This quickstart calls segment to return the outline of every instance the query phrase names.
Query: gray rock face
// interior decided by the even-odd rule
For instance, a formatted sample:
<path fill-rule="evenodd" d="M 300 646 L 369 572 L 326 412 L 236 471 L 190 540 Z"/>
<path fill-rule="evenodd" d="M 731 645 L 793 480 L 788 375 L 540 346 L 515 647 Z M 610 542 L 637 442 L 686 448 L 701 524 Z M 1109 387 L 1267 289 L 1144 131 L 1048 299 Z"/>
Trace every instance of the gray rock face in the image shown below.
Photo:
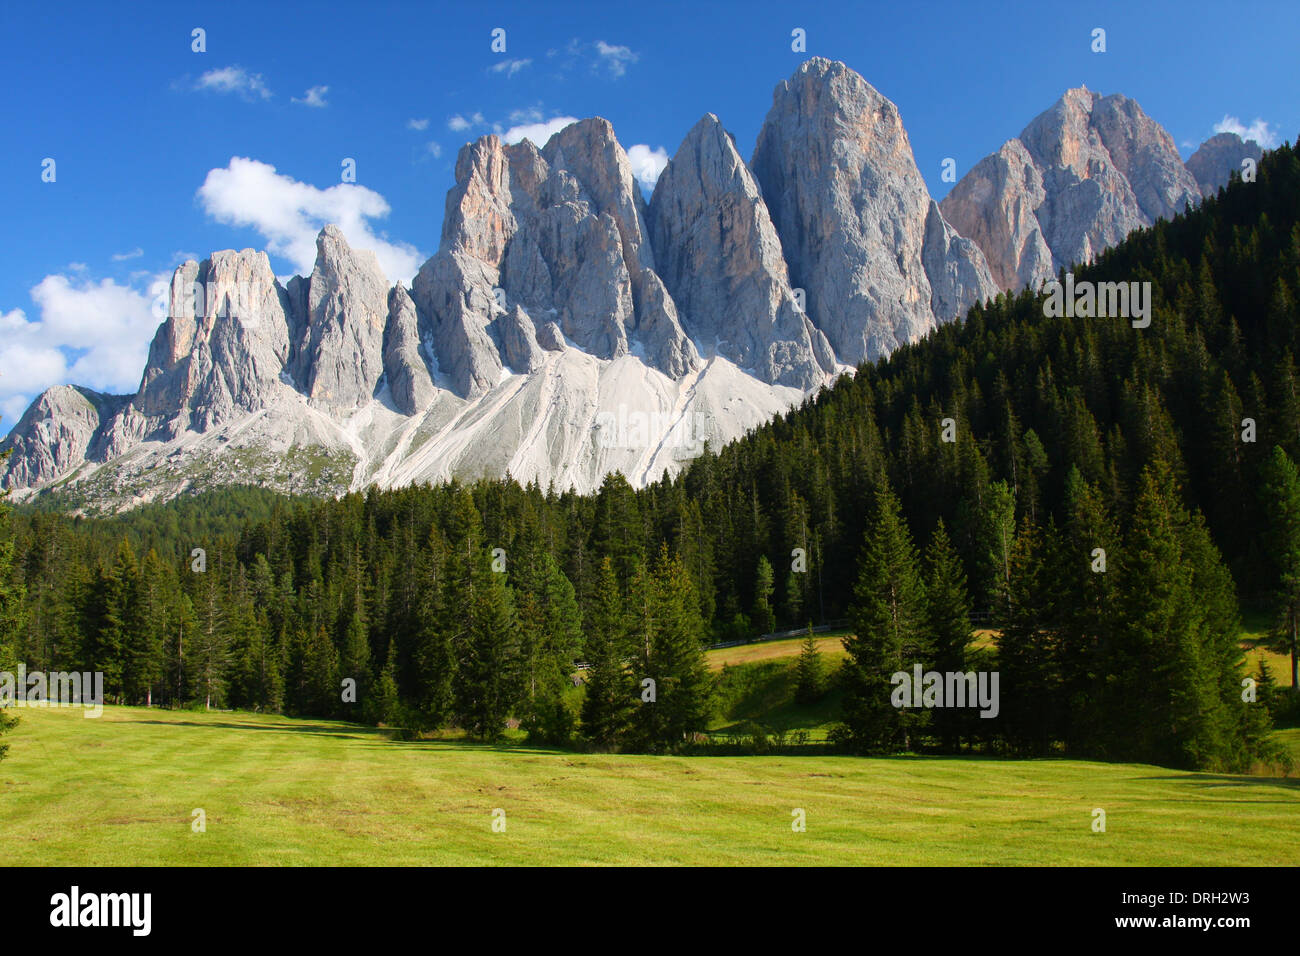
<path fill-rule="evenodd" d="M 946 253 L 935 243 L 929 263 L 944 287 L 936 298 L 923 249 L 930 199 L 896 106 L 845 65 L 813 57 L 775 89 L 773 104 L 759 135 L 751 165 L 785 251 L 792 285 L 806 290 L 806 309 L 814 324 L 823 331 L 841 361 L 856 363 L 886 354 L 903 343 L 915 341 L 939 322 L 958 318 L 973 301 L 995 291 L 982 256 L 971 248 L 951 244 Z M 934 315 L 933 302 L 958 305 L 955 313 Z M 973 279 L 975 290 L 952 281 L 957 273 Z M 965 256 L 968 264 L 948 266 L 945 255 Z"/>
<path fill-rule="evenodd" d="M 116 413 L 126 401 L 127 397 L 111 396 L 74 386 L 61 385 L 48 389 L 33 402 L 5 441 L 3 446 L 12 450 L 11 461 L 5 483 L 5 487 L 35 487 L 60 476 L 83 463 L 92 451 L 92 446 L 102 423 Z"/>
<path fill-rule="evenodd" d="M 1046 197 L 1041 174 L 1021 141 L 1015 138 L 1002 146 L 998 152 L 982 160 L 958 182 L 940 204 L 941 212 L 960 234 L 974 241 L 984 253 L 994 280 L 1001 289 L 1015 289 L 1034 284 L 1053 272 L 1052 255 L 1044 238 L 1036 213 Z"/>
<path fill-rule="evenodd" d="M 1235 133 L 1219 133 L 1203 143 L 1186 162 L 1187 169 L 1194 176 L 1203 197 L 1215 196 L 1219 189 L 1227 185 L 1233 173 L 1241 174 L 1243 160 L 1250 159 L 1257 163 L 1262 156 L 1262 149 L 1254 140 L 1244 140 Z"/>
<path fill-rule="evenodd" d="M 925 222 L 922 252 L 922 263 L 931 287 L 931 310 L 937 319 L 942 316 L 958 317 L 964 315 L 971 305 L 990 297 L 994 282 L 982 253 L 974 242 L 959 235 L 943 217 L 936 202 L 930 200 Z"/>
<path fill-rule="evenodd" d="M 710 113 L 691 130 L 657 183 L 650 208 L 650 229 L 655 260 L 667 286 L 697 341 L 716 344 L 718 351 L 765 382 L 809 389 L 825 383 L 836 366 L 828 342 L 796 305 L 779 241 L 758 186 L 736 149 L 734 141 Z"/>
<path fill-rule="evenodd" d="M 516 374 L 528 374 L 539 368 L 543 362 L 543 350 L 537 341 L 536 329 L 531 319 L 521 306 L 516 304 L 513 309 L 495 319 L 490 327 L 506 367 Z"/>
<path fill-rule="evenodd" d="M 218 252 L 202 263 L 186 262 L 174 272 L 169 295 L 169 316 L 157 332 L 133 407 L 147 427 L 160 428 L 162 437 L 170 438 L 189 428 L 200 432 L 263 406 L 289 359 L 291 336 L 298 327 L 290 312 L 288 296 L 273 274 L 266 253 L 250 250 Z"/>
<path fill-rule="evenodd" d="M 389 309 L 388 283 L 372 251 L 350 249 L 339 228 L 328 224 L 317 237 L 317 260 L 308 288 L 307 321 L 297 345 L 291 370 L 294 380 L 314 404 L 338 411 L 352 410 L 371 400 L 384 370 L 383 342 Z"/>
<path fill-rule="evenodd" d="M 1019 136 L 971 169 L 940 204 L 940 210 L 957 231 L 980 246 L 1000 287 L 1010 289 L 1037 285 L 1063 268 L 1087 261 L 1124 238 L 1131 231 L 1175 215 L 1199 199 L 1200 189 L 1181 161 L 1172 138 L 1132 100 L 1120 95 L 1103 96 L 1081 88 L 1067 91 L 1055 105 L 1029 123 Z"/>
<path fill-rule="evenodd" d="M 425 408 L 434 400 L 436 390 L 421 350 L 422 335 L 414 302 L 400 283 L 390 291 L 388 299 L 388 323 L 384 335 L 383 358 L 384 374 L 396 407 L 405 414 L 412 415 Z"/>
<path fill-rule="evenodd" d="M 599 358 L 614 359 L 637 349 L 656 368 L 675 379 L 695 367 L 698 357 L 653 266 L 653 256 L 645 223 L 646 209 L 627 158 L 607 121 L 595 118 L 572 124 L 553 136 L 540 152 L 529 140 L 508 147 L 491 135 L 463 147 L 457 162 L 456 187 L 449 193 L 441 249 L 421 270 L 412 287 L 416 306 L 431 318 L 439 364 L 459 395 L 472 398 L 499 382 L 503 364 L 517 371 L 538 362 L 536 326 L 554 323 L 569 343 Z M 558 348 L 557 339 L 548 335 L 549 347 Z"/>

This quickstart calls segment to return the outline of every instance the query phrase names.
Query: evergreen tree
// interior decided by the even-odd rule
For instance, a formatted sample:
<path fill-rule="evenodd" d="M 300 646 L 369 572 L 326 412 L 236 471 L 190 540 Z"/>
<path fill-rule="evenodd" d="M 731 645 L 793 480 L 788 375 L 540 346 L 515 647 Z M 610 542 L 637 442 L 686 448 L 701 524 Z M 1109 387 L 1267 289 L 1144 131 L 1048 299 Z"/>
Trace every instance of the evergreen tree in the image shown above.
<path fill-rule="evenodd" d="M 152 706 L 155 689 L 160 689 L 165 667 L 165 645 L 177 595 L 168 577 L 167 569 L 155 549 L 150 549 L 141 565 L 135 599 L 131 608 L 128 644 L 126 649 L 127 667 L 126 693 L 129 700 Z"/>
<path fill-rule="evenodd" d="M 530 588 L 517 596 L 521 634 L 523 638 L 527 688 L 521 725 L 533 740 L 558 745 L 567 742 L 573 730 L 574 720 L 566 699 L 567 689 L 571 686 L 576 661 L 582 642 L 581 618 L 573 587 L 550 554 L 544 552 L 534 558 L 534 572 L 527 578 Z"/>
<path fill-rule="evenodd" d="M 1300 694 L 1300 540 L 1300 471 L 1280 446 L 1275 446 L 1263 469 L 1262 495 L 1268 520 L 1267 547 L 1275 572 L 1274 605 L 1276 609 L 1276 624 L 1270 636 L 1269 647 L 1290 656 L 1292 694 Z"/>
<path fill-rule="evenodd" d="M 689 575 L 677 557 L 671 555 L 664 543 L 653 570 L 636 576 L 634 603 L 641 612 L 638 628 L 643 643 L 639 673 L 653 681 L 653 700 L 644 697 L 634 713 L 635 735 L 640 745 L 653 750 L 673 750 L 688 742 L 692 734 L 705 728 L 710 713 L 712 684 L 704 659 L 703 646 L 704 630 Z"/>
<path fill-rule="evenodd" d="M 591 611 L 588 616 L 586 657 L 589 667 L 586 673 L 586 693 L 581 714 L 583 733 L 599 749 L 612 749 L 622 740 L 627 731 L 638 687 L 626 663 L 633 651 L 629 641 L 623 598 L 614 575 L 612 559 L 607 556 L 601 562 Z"/>
<path fill-rule="evenodd" d="M 843 669 L 845 684 L 844 717 L 851 747 L 860 752 L 890 752 L 907 748 L 924 723 L 924 712 L 893 705 L 894 675 L 901 672 L 911 681 L 914 665 L 921 664 L 923 672 L 931 659 L 932 647 L 926 635 L 924 595 L 916 550 L 895 494 L 883 483 L 876 493 L 874 520 L 867 536 L 858 565 L 858 580 L 849 614 L 852 634 L 843 641 L 850 657 Z M 915 699 L 920 695 L 921 687 L 911 688 Z"/>
<path fill-rule="evenodd" d="M 807 634 L 801 643 L 801 648 L 796 667 L 796 687 L 795 696 L 796 702 L 806 705 L 814 703 L 820 699 L 825 691 L 823 666 L 814 635 L 813 626 L 809 622 Z"/>
<path fill-rule="evenodd" d="M 755 578 L 755 594 L 752 620 L 760 635 L 770 634 L 775 631 L 775 617 L 772 606 L 772 597 L 774 589 L 774 576 L 771 564 L 765 555 L 761 555 L 758 560 Z"/>
<path fill-rule="evenodd" d="M 926 552 L 927 577 L 925 581 L 926 622 L 933 647 L 933 665 L 940 673 L 965 672 L 972 635 L 969 601 L 966 589 L 966 577 L 959 558 L 948 537 L 944 522 L 940 518 Z M 946 750 L 957 749 L 959 735 L 965 730 L 968 723 L 966 711 L 944 707 L 934 714 L 935 731 L 943 738 Z"/>

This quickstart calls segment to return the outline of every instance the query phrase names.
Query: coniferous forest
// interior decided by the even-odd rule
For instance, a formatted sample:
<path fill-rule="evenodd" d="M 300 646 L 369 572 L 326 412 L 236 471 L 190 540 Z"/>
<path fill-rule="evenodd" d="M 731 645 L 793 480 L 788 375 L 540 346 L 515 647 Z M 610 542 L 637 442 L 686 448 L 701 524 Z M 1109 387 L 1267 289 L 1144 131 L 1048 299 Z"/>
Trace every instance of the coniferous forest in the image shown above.
<path fill-rule="evenodd" d="M 1139 232 L 1075 273 L 1076 281 L 1151 282 L 1153 311 L 1149 328 L 1114 318 L 1045 318 L 1042 292 L 1002 296 L 849 378 L 730 446 L 708 450 L 679 475 L 638 491 L 616 474 L 590 497 L 499 480 L 360 493 L 329 501 L 292 500 L 256 489 L 224 489 L 110 519 L 74 519 L 29 505 L 10 510 L 0 549 L 0 634 L 29 669 L 103 671 L 108 700 L 136 704 L 248 708 L 500 737 L 510 720 L 545 744 L 656 751 L 689 747 L 709 721 L 712 681 L 702 655 L 707 643 L 843 619 L 850 623 L 837 745 L 858 754 L 920 749 L 1079 756 L 1242 771 L 1267 754 L 1268 697 L 1245 701 L 1246 668 L 1239 644 L 1241 602 L 1270 609 L 1274 648 L 1290 656 L 1294 691 L 1300 593 L 1300 154 L 1287 144 L 1263 157 L 1255 182 L 1237 181 L 1193 211 Z M 1002 704 L 995 720 L 970 712 L 893 707 L 889 675 L 918 666 L 946 671 L 997 670 Z M 975 623 L 997 631 L 995 647 L 976 647 Z M 579 663 L 586 690 L 573 692 Z"/>

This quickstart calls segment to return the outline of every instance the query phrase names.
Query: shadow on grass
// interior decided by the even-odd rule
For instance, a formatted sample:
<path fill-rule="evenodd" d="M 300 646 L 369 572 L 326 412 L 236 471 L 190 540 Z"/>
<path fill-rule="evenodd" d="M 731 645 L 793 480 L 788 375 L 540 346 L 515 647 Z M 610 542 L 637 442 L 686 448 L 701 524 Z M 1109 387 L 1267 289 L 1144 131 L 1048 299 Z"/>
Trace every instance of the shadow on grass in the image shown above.
<path fill-rule="evenodd" d="M 1202 788 L 1264 786 L 1277 787 L 1294 792 L 1300 797 L 1300 778 L 1275 776 L 1256 776 L 1198 773 L 1183 773 L 1175 776 L 1149 777 L 1135 778 L 1144 781 L 1172 780 L 1198 786 Z"/>
<path fill-rule="evenodd" d="M 461 736 L 425 738 L 414 736 L 406 729 L 386 727 L 381 728 L 360 724 L 311 722 L 307 719 L 283 718 L 274 720 L 262 719 L 243 722 L 229 719 L 217 721 L 169 720 L 140 718 L 121 721 L 127 723 L 158 726 L 247 731 L 265 731 L 337 738 L 363 738 L 364 742 L 375 745 L 394 745 L 414 749 L 434 749 L 453 746 L 459 748 L 490 751 L 513 751 L 549 755 L 582 755 L 580 751 L 533 745 L 509 739 L 491 742 Z"/>
<path fill-rule="evenodd" d="M 177 726 L 229 730 L 261 730 L 337 737 L 362 736 L 377 736 L 387 739 L 388 731 L 363 725 L 349 725 L 345 726 L 297 721 L 271 722 L 262 720 L 245 722 L 226 721 L 206 721 L 134 719 L 119 722 L 161 726 Z"/>

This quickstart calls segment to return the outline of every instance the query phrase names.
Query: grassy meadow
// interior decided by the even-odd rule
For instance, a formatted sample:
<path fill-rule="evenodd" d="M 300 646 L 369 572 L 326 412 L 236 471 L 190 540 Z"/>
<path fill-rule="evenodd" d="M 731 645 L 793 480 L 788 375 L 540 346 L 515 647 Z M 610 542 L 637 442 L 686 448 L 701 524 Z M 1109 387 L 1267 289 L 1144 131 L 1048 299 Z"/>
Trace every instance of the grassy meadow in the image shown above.
<path fill-rule="evenodd" d="M 1190 773 L 1142 765 L 924 757 L 865 759 L 838 756 L 674 757 L 581 754 L 444 740 L 400 742 L 384 731 L 331 722 L 249 714 L 107 707 L 100 719 L 85 719 L 78 710 L 25 710 L 0 767 L 0 836 L 10 865 L 724 864 L 728 865 L 939 864 L 980 865 L 1295 865 L 1300 862 L 1300 780 Z M 1106 833 L 1092 832 L 1093 808 L 1106 810 Z M 192 832 L 192 810 L 206 813 L 206 832 Z M 793 809 L 806 813 L 806 832 L 792 831 Z M 493 832 L 492 812 L 505 810 L 506 832 Z M 1299 751 L 1300 730 L 1280 732 Z"/>

